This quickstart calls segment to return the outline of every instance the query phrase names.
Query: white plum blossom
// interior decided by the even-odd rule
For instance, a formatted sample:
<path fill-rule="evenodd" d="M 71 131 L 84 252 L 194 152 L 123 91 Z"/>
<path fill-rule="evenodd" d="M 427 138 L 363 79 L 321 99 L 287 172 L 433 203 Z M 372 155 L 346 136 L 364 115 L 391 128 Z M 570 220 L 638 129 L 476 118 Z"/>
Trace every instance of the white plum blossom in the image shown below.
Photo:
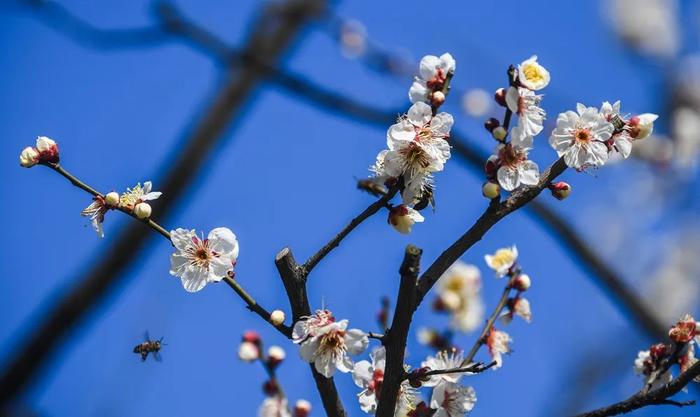
<path fill-rule="evenodd" d="M 537 136 L 543 129 L 543 124 L 546 114 L 544 110 L 539 107 L 543 95 L 539 95 L 528 89 L 524 88 L 510 87 L 506 94 L 506 102 L 509 109 L 518 116 L 518 129 L 511 132 L 512 140 L 521 145 L 521 146 L 532 147 L 531 143 L 528 144 L 525 138 Z"/>
<path fill-rule="evenodd" d="M 612 135 L 608 142 L 612 148 L 616 150 L 624 159 L 628 158 L 632 150 L 632 143 L 633 139 L 630 135 L 628 128 L 624 128 Z M 622 117 L 620 110 L 621 104 L 619 100 L 612 104 L 607 101 L 603 102 L 600 111 L 600 115 L 607 121 L 614 124 L 615 122 L 623 123 L 627 122 Z"/>
<path fill-rule="evenodd" d="M 272 396 L 266 397 L 258 410 L 258 417 L 293 417 L 288 407 L 288 403 L 287 399 L 282 396 L 278 395 L 274 395 Z"/>
<path fill-rule="evenodd" d="M 485 261 L 490 268 L 496 271 L 497 277 L 502 277 L 509 273 L 516 263 L 518 256 L 518 252 L 517 248 L 514 244 L 511 248 L 503 248 L 499 249 L 492 255 L 485 255 Z"/>
<path fill-rule="evenodd" d="M 394 227 L 398 231 L 403 234 L 409 234 L 412 230 L 412 226 L 416 223 L 424 222 L 424 217 L 416 210 L 405 205 L 400 205 L 392 208 L 389 213 L 388 219 L 388 223 Z"/>
<path fill-rule="evenodd" d="M 406 116 L 390 127 L 387 134 L 387 145 L 389 150 L 385 155 L 383 160 L 384 170 L 387 175 L 397 178 L 405 174 L 409 179 L 420 173 L 430 173 L 442 171 L 446 162 L 450 157 L 450 146 L 446 140 L 454 121 L 450 114 L 443 112 L 433 117 L 431 107 L 421 101 L 411 106 Z"/>
<path fill-rule="evenodd" d="M 109 208 L 106 203 L 104 198 L 100 196 L 93 197 L 93 202 L 87 207 L 81 211 L 81 215 L 90 218 L 93 228 L 101 239 L 104 237 L 103 225 L 105 214 Z"/>
<path fill-rule="evenodd" d="M 120 198 L 120 207 L 125 209 L 132 210 L 140 203 L 157 199 L 163 194 L 159 192 L 152 191 L 152 184 L 150 181 L 146 181 L 143 186 L 139 183 L 132 188 L 127 188 L 127 191 L 122 194 Z"/>
<path fill-rule="evenodd" d="M 171 263 L 170 274 L 181 278 L 183 287 L 189 292 L 196 292 L 202 289 L 208 283 L 220 281 L 232 271 L 239 253 L 239 246 L 235 235 L 229 228 L 221 227 L 212 230 L 206 238 L 197 236 L 196 231 L 179 228 L 170 232 L 172 242 L 177 251 L 171 255 Z"/>
<path fill-rule="evenodd" d="M 304 341 L 308 338 L 313 337 L 320 333 L 321 329 L 325 328 L 329 324 L 335 321 L 333 314 L 328 310 L 317 310 L 313 315 L 304 317 L 296 323 L 293 328 L 292 338 L 296 343 L 300 343 Z"/>
<path fill-rule="evenodd" d="M 639 351 L 634 363 L 634 369 L 636 373 L 645 377 L 645 385 L 646 385 L 651 374 L 656 366 L 650 350 Z M 651 384 L 651 390 L 659 388 L 672 380 L 673 376 L 669 369 L 664 374 L 657 377 Z"/>
<path fill-rule="evenodd" d="M 605 142 L 611 138 L 614 128 L 612 124 L 599 114 L 598 109 L 591 107 L 587 107 L 579 103 L 577 107 L 577 112 L 569 111 L 559 114 L 556 127 L 550 136 L 549 143 L 557 152 L 560 157 L 564 157 L 567 166 L 580 170 L 593 166 L 603 166 L 608 158 L 608 150 Z"/>
<path fill-rule="evenodd" d="M 362 390 L 358 395 L 358 399 L 362 410 L 367 413 L 372 414 L 376 412 L 377 405 L 382 383 L 384 379 L 384 373 L 386 361 L 386 354 L 384 346 L 374 350 L 371 354 L 371 362 L 366 360 L 359 361 L 355 364 L 352 372 L 353 380 Z M 415 408 L 418 394 L 416 389 L 410 386 L 409 382 L 405 380 L 400 385 L 397 403 L 394 416 L 399 416 L 407 411 Z"/>
<path fill-rule="evenodd" d="M 470 386 L 462 386 L 452 382 L 443 382 L 433 389 L 430 407 L 437 410 L 432 417 L 461 417 L 473 409 L 477 400 L 475 390 Z"/>
<path fill-rule="evenodd" d="M 502 365 L 502 355 L 511 353 L 510 344 L 512 340 L 506 332 L 500 331 L 492 328 L 487 337 L 486 345 L 491 356 L 496 363 L 491 369 L 499 369 Z"/>
<path fill-rule="evenodd" d="M 510 323 L 515 315 L 519 316 L 529 323 L 532 319 L 531 307 L 529 302 L 525 297 L 518 296 L 508 301 L 508 310 L 502 314 L 500 318 L 503 323 L 506 324 Z"/>
<path fill-rule="evenodd" d="M 465 332 L 473 331 L 482 324 L 485 311 L 485 307 L 481 295 L 481 275 L 479 269 L 473 265 L 469 265 L 457 260 L 453 265 L 448 268 L 439 279 L 437 283 L 438 300 L 451 314 L 450 329 Z"/>
<path fill-rule="evenodd" d="M 353 362 L 348 355 L 356 355 L 366 350 L 369 342 L 367 334 L 359 329 L 347 329 L 348 320 L 332 321 L 322 326 L 315 324 L 325 319 L 312 316 L 295 323 L 293 334 L 293 341 L 300 344 L 300 354 L 305 361 L 314 364 L 316 370 L 328 379 L 338 370 L 345 373 L 353 371 Z"/>
<path fill-rule="evenodd" d="M 450 351 L 439 351 L 435 356 L 431 356 L 421 363 L 421 367 L 426 368 L 430 368 L 430 370 L 443 370 L 459 368 L 463 366 L 464 355 L 462 351 L 458 351 L 454 348 Z M 426 387 L 434 387 L 441 383 L 446 382 L 457 383 L 466 372 L 457 372 L 459 373 L 431 375 L 427 382 L 426 380 L 422 385 Z"/>
<path fill-rule="evenodd" d="M 439 57 L 432 55 L 425 56 L 421 59 L 419 67 L 419 77 L 416 78 L 409 90 L 409 97 L 412 103 L 423 102 L 430 103 L 432 99 L 432 95 L 434 91 L 441 90 L 446 80 L 449 73 L 453 73 L 456 68 L 456 61 L 448 52 Z"/>
<path fill-rule="evenodd" d="M 519 64 L 517 68 L 518 74 L 518 80 L 521 85 L 527 89 L 535 91 L 545 88 L 550 83 L 550 74 L 544 67 L 537 62 L 537 56 L 533 54 L 533 56 Z"/>
<path fill-rule="evenodd" d="M 513 191 L 521 185 L 533 186 L 538 184 L 540 176 L 538 164 L 528 159 L 528 148 L 519 146 L 513 140 L 511 143 L 497 145 L 496 154 L 492 158 L 499 167 L 496 173 L 496 177 L 501 188 L 507 191 Z"/>

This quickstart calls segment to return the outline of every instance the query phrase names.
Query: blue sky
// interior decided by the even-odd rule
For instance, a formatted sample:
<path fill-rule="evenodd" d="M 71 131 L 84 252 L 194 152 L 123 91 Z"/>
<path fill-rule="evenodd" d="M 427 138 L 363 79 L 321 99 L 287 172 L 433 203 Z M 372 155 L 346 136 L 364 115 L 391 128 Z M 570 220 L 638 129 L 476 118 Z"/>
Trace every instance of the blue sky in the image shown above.
<path fill-rule="evenodd" d="M 48 135 L 60 142 L 62 165 L 99 190 L 123 189 L 148 179 L 156 182 L 223 79 L 220 69 L 206 56 L 176 41 L 157 47 L 99 51 L 76 44 L 24 11 L 1 9 L 0 40 L 5 59 L 0 60 L 0 144 L 4 227 L 3 260 L 0 264 L 0 298 L 4 318 L 0 323 L 0 357 L 6 358 L 47 307 L 79 278 L 88 264 L 108 255 L 104 250 L 129 219 L 111 212 L 105 223 L 106 238 L 100 241 L 79 212 L 91 199 L 45 168 L 20 169 L 16 155 L 38 135 Z M 46 416 L 215 415 L 253 415 L 262 400 L 263 369 L 240 362 L 235 355 L 241 333 L 249 328 L 259 330 L 267 343 L 283 345 L 289 355 L 279 374 L 290 399 L 308 398 L 321 416 L 321 406 L 306 364 L 297 359 L 296 348 L 247 311 L 226 286 L 213 284 L 197 294 L 188 294 L 168 271 L 169 243 L 154 234 L 147 252 L 138 256 L 125 281 L 72 337 L 27 397 L 28 405 Z M 272 258 L 288 244 L 300 260 L 309 256 L 373 200 L 354 189 L 354 176 L 362 177 L 385 141 L 385 131 L 317 109 L 268 84 L 257 91 L 164 226 L 206 229 L 226 225 L 237 234 L 241 247 L 236 276 L 265 307 L 289 310 Z M 621 99 L 628 112 L 663 112 L 661 67 L 630 54 L 614 37 L 596 1 L 514 2 L 441 2 L 439 11 L 422 2 L 343 2 L 335 8 L 340 15 L 361 20 L 377 43 L 409 50 L 414 57 L 450 51 L 457 60 L 456 87 L 494 90 L 503 85 L 505 68 L 536 53 L 553 75 L 544 104 L 551 118 L 580 101 L 597 107 L 601 101 Z M 650 344 L 558 244 L 526 214 L 519 211 L 498 225 L 462 259 L 482 268 L 486 306 L 494 306 L 503 285 L 484 268 L 483 255 L 505 245 L 518 244 L 522 266 L 534 280 L 529 296 L 535 320 L 529 325 L 516 321 L 508 329 L 515 341 L 514 354 L 506 359 L 504 368 L 471 379 L 479 400 L 473 416 L 549 415 L 562 397 L 576 364 L 612 356 L 615 372 L 594 390 L 589 407 L 629 396 L 640 384 L 630 369 L 637 350 Z M 381 295 L 395 296 L 403 247 L 410 242 L 424 249 L 425 266 L 470 225 L 487 204 L 480 194 L 481 180 L 455 159 L 437 176 L 439 208 L 407 238 L 388 228 L 384 213 L 366 221 L 312 273 L 308 287 L 313 308 L 325 304 L 354 327 L 376 331 L 374 320 Z M 336 43 L 318 27 L 307 30 L 285 60 L 284 67 L 351 97 L 387 109 L 408 108 L 407 86 L 343 57 Z M 599 211 L 614 210 L 618 190 L 638 169 L 633 161 L 588 175 L 568 172 L 563 176 L 577 191 L 562 204 L 543 196 L 570 219 L 594 245 L 606 246 L 606 223 L 590 221 Z M 177 1 L 188 16 L 234 44 L 242 41 L 258 2 Z M 64 6 L 101 28 L 123 28 L 150 24 L 153 18 L 148 1 L 67 1 Z M 456 125 L 475 145 L 489 151 L 493 143 L 478 121 L 460 112 L 457 96 L 445 108 L 455 114 Z M 162 363 L 142 362 L 130 351 L 146 331 L 166 339 Z M 419 325 L 441 326 L 446 320 L 423 307 L 417 313 L 407 361 L 416 366 L 429 352 L 414 340 Z M 656 260 L 608 257 L 615 267 L 632 280 Z M 355 398 L 357 390 L 348 375 L 341 375 L 336 380 L 351 416 L 362 416 Z M 542 167 L 554 160 L 554 153 L 541 137 L 533 156 Z M 639 416 L 673 415 L 679 411 L 659 408 L 638 412 Z M 641 239 L 652 239 L 661 231 L 640 226 Z M 476 335 L 461 335 L 456 343 L 469 346 Z"/>

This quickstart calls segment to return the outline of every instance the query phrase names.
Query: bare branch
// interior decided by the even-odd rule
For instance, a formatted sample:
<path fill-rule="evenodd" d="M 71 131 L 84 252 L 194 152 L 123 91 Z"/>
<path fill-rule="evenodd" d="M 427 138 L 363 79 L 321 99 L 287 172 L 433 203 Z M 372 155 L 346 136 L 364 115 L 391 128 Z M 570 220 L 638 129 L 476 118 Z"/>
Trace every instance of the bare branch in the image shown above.
<path fill-rule="evenodd" d="M 381 387 L 376 415 L 378 417 L 393 417 L 401 383 L 407 375 L 404 369 L 404 357 L 408 333 L 413 316 L 416 293 L 416 281 L 419 273 L 420 261 L 422 250 L 410 244 L 406 249 L 403 261 L 400 270 L 401 277 L 395 310 L 391 326 L 385 336 L 383 343 L 386 349 L 386 361 L 384 377 Z"/>
<path fill-rule="evenodd" d="M 488 336 L 496 320 L 500 315 L 501 312 L 506 305 L 511 291 L 510 282 L 504 289 L 500 299 L 497 305 L 487 321 L 479 336 L 465 358 L 462 363 L 463 366 L 472 362 L 478 351 L 486 342 Z"/>
<path fill-rule="evenodd" d="M 700 360 L 683 373 L 672 381 L 655 390 L 645 393 L 640 392 L 626 400 L 598 409 L 577 415 L 576 417 L 604 417 L 613 416 L 629 412 L 650 405 L 672 405 L 680 407 L 694 405 L 696 401 L 688 401 L 680 402 L 668 399 L 679 392 L 696 377 L 700 376 Z"/>

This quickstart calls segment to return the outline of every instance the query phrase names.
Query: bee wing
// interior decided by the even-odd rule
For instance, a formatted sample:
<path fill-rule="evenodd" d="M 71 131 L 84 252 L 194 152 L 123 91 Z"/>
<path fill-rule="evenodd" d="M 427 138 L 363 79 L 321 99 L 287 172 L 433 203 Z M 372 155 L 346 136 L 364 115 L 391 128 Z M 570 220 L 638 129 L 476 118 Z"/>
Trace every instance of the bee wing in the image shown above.
<path fill-rule="evenodd" d="M 152 354 L 154 358 L 157 362 L 162 362 L 162 357 L 159 352 L 160 351 L 156 351 L 152 353 Z"/>
<path fill-rule="evenodd" d="M 147 329 L 144 333 L 144 341 L 148 342 L 149 340 L 150 342 L 150 337 L 149 332 Z"/>

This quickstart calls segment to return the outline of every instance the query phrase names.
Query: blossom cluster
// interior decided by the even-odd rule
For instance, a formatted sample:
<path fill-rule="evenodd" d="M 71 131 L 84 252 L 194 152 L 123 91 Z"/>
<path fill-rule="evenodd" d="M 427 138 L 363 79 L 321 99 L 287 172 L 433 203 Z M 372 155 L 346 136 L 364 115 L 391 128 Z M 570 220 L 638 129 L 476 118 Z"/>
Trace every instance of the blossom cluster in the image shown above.
<path fill-rule="evenodd" d="M 309 417 L 311 410 L 311 405 L 309 401 L 300 398 L 295 404 L 294 408 L 290 410 L 287 397 L 285 395 L 276 377 L 276 371 L 286 357 L 284 349 L 278 346 L 274 346 L 269 347 L 266 355 L 264 352 L 262 339 L 258 333 L 254 331 L 246 331 L 243 335 L 238 351 L 238 355 L 241 360 L 245 362 L 251 363 L 259 361 L 263 366 L 268 374 L 268 378 L 263 385 L 263 390 L 265 398 L 258 410 L 258 417 Z"/>
<path fill-rule="evenodd" d="M 684 372 L 698 361 L 695 355 L 695 345 L 700 343 L 700 324 L 689 314 L 685 314 L 669 331 L 670 343 L 658 343 L 651 346 L 648 350 L 640 351 L 634 363 L 635 373 L 644 376 L 646 385 L 653 389 L 657 388 L 671 381 L 673 377 L 671 369 L 673 365 L 678 365 L 681 373 Z M 696 377 L 694 381 L 700 383 L 700 377 Z"/>
<path fill-rule="evenodd" d="M 439 57 L 431 55 L 425 56 L 420 62 L 419 73 L 409 91 L 409 97 L 413 103 L 405 115 L 401 116 L 387 131 L 387 149 L 381 151 L 377 156 L 375 163 L 371 168 L 374 183 L 389 187 L 399 186 L 403 204 L 390 210 L 388 221 L 396 230 L 404 234 L 410 233 L 413 223 L 425 221 L 423 217 L 418 211 L 433 202 L 434 184 L 433 174 L 442 171 L 451 154 L 449 139 L 450 131 L 454 122 L 452 115 L 445 112 L 438 112 L 438 108 L 443 104 L 449 89 L 449 84 L 456 67 L 456 62 L 450 54 L 446 53 Z"/>
<path fill-rule="evenodd" d="M 36 140 L 36 146 L 32 147 L 28 146 L 21 151 L 19 158 L 20 165 L 23 167 L 28 168 L 40 163 L 44 163 L 57 164 L 59 161 L 59 152 L 57 143 L 48 137 L 44 136 L 39 136 Z"/>

